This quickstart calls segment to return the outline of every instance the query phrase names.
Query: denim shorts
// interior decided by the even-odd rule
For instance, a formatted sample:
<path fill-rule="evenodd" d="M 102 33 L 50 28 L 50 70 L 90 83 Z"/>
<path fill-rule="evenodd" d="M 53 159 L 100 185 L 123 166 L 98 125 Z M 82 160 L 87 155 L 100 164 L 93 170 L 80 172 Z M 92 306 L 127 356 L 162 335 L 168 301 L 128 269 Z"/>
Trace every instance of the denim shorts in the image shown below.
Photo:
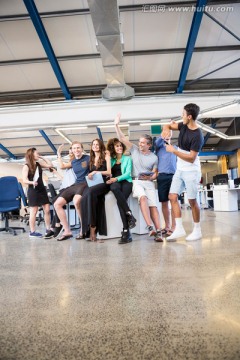
<path fill-rule="evenodd" d="M 198 193 L 198 188 L 201 178 L 201 172 L 199 171 L 185 171 L 177 170 L 174 175 L 172 181 L 171 187 L 170 189 L 170 193 L 180 195 L 186 188 L 186 191 L 188 199 L 197 199 Z"/>

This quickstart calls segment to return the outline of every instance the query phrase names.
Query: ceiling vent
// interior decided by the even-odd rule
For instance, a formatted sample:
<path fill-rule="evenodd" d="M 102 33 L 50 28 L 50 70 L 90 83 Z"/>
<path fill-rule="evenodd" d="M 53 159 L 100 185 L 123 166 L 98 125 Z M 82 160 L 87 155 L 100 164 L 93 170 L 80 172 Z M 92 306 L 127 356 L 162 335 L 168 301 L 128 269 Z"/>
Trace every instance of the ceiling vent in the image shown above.
<path fill-rule="evenodd" d="M 123 60 L 123 36 L 120 32 L 119 13 L 118 5 L 116 0 L 88 0 L 89 7 L 96 36 L 97 42 L 97 48 L 100 53 L 104 70 L 107 87 L 102 92 L 103 99 L 112 100 L 118 100 L 132 98 L 134 95 L 134 89 L 125 83 L 124 77 Z"/>

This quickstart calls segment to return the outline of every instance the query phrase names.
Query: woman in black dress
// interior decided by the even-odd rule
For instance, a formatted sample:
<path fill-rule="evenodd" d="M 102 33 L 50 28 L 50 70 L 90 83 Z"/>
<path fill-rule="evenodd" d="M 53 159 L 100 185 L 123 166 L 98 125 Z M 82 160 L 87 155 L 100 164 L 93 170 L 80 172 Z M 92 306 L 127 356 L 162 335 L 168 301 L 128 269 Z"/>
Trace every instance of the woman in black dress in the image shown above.
<path fill-rule="evenodd" d="M 110 156 L 109 152 L 105 152 L 105 146 L 102 140 L 98 139 L 94 139 L 91 144 L 90 157 L 90 174 L 89 172 L 88 177 L 91 181 L 96 173 L 101 173 L 103 178 L 104 182 L 94 186 L 88 188 L 87 192 L 83 195 L 80 206 L 81 206 L 82 222 L 81 227 L 82 225 L 81 234 L 76 239 L 84 238 L 90 232 L 90 240 L 96 241 L 96 233 L 98 232 L 102 235 L 107 235 L 107 231 L 105 211 L 105 196 L 109 191 L 109 187 L 106 183 L 106 177 L 111 175 L 111 171 Z"/>
<path fill-rule="evenodd" d="M 44 218 L 45 222 L 46 230 L 50 230 L 50 207 L 47 192 L 43 183 L 42 174 L 42 168 L 46 168 L 48 169 L 53 167 L 52 162 L 47 159 L 40 156 L 35 147 L 27 150 L 25 155 L 26 163 L 23 167 L 22 174 L 23 178 L 23 182 L 28 185 L 27 197 L 28 199 L 28 204 L 30 208 L 30 219 L 29 217 L 30 232 L 29 237 L 31 238 L 36 237 L 41 238 L 42 234 L 35 231 L 36 217 L 39 207 L 42 206 L 44 211 Z M 40 160 L 41 164 L 37 161 Z"/>

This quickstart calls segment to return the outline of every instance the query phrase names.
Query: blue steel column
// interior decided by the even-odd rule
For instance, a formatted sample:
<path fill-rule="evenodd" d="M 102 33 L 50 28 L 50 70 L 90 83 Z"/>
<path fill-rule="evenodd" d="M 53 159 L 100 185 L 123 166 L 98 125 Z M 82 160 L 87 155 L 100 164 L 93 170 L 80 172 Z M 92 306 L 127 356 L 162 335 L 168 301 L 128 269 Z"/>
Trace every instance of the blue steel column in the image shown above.
<path fill-rule="evenodd" d="M 180 75 L 177 88 L 176 93 L 182 93 L 186 80 L 191 60 L 197 37 L 201 22 L 204 11 L 204 8 L 207 2 L 207 0 L 198 0 L 196 6 L 194 14 L 190 31 L 188 40 L 184 57 Z"/>
<path fill-rule="evenodd" d="M 103 141 L 102 133 L 100 128 L 98 127 L 96 127 L 99 139 Z"/>
<path fill-rule="evenodd" d="M 39 130 L 40 133 L 46 141 L 51 148 L 55 154 L 57 154 L 57 150 L 56 148 L 51 141 L 47 135 L 44 131 L 45 130 Z"/>
<path fill-rule="evenodd" d="M 71 95 L 68 88 L 65 80 L 59 65 L 52 47 L 48 37 L 41 19 L 35 4 L 33 0 L 23 0 L 26 7 L 36 30 L 44 48 L 52 67 L 55 74 L 66 99 L 69 100 L 71 99 Z"/>
<path fill-rule="evenodd" d="M 17 159 L 17 157 L 3 145 L 0 143 L 0 149 L 4 151 L 8 156 L 9 154 L 9 157 L 13 159 Z"/>

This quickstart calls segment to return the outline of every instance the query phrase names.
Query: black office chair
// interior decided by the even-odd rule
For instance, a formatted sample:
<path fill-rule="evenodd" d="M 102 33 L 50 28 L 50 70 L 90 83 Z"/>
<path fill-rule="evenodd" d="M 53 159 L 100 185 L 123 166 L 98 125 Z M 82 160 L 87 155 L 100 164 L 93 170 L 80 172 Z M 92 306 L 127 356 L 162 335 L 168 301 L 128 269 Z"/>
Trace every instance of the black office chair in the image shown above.
<path fill-rule="evenodd" d="M 0 228 L 0 231 L 5 231 L 10 233 L 14 235 L 16 235 L 16 231 L 14 230 L 22 230 L 23 232 L 27 231 L 22 227 L 17 227 L 9 226 L 9 220 L 11 217 L 11 212 L 16 210 L 20 210 L 21 208 L 21 195 L 17 178 L 13 176 L 7 176 L 5 177 L 1 177 L 0 180 L 0 211 L 3 215 L 3 219 L 5 219 L 5 226 L 2 228 Z"/>

